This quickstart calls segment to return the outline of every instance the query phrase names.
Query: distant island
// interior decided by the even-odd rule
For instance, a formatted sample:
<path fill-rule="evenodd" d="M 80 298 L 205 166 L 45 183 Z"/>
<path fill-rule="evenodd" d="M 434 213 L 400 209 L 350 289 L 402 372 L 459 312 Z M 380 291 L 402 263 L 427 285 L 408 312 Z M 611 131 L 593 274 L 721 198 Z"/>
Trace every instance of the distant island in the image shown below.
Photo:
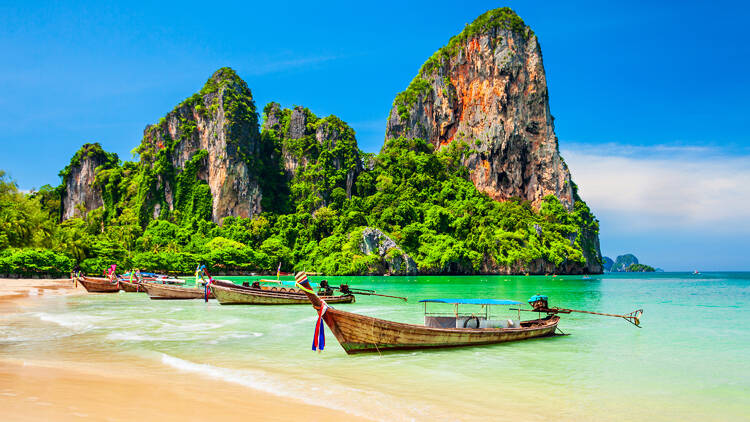
<path fill-rule="evenodd" d="M 654 272 L 661 271 L 663 270 L 651 266 L 639 263 L 638 258 L 632 254 L 625 254 L 619 256 L 614 260 L 606 256 L 603 257 L 603 268 L 604 272 Z"/>
<path fill-rule="evenodd" d="M 508 7 L 484 13 L 424 62 L 405 91 L 396 94 L 384 128 L 385 141 L 378 155 L 359 150 L 354 129 L 336 115 L 320 117 L 304 106 L 285 108 L 272 101 L 258 111 L 250 88 L 233 69 L 224 66 L 209 77 L 205 85 L 147 128 L 133 150 L 138 161 L 124 161 L 95 142 L 83 145 L 60 173 L 61 185 L 43 187 L 30 194 L 20 193 L 15 183 L 0 174 L 3 220 L 0 236 L 0 274 L 62 274 L 78 262 L 85 273 L 99 274 L 111 264 L 188 275 L 202 262 L 216 275 L 264 272 L 307 270 L 329 275 L 504 274 L 578 274 L 603 272 L 598 221 L 582 198 L 558 149 L 539 40 L 532 30 Z"/>

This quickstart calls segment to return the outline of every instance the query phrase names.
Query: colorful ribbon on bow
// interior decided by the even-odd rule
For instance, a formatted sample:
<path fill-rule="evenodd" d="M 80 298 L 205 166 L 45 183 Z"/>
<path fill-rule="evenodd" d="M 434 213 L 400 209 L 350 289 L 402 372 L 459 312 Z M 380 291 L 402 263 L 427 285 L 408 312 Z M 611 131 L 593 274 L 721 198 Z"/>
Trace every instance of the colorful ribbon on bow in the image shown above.
<path fill-rule="evenodd" d="M 209 297 L 210 285 L 213 281 L 212 277 L 210 275 L 207 271 L 205 265 L 199 265 L 196 271 L 196 285 L 200 280 L 204 281 L 204 275 L 208 277 L 208 281 L 204 285 L 204 302 L 208 302 Z"/>
<path fill-rule="evenodd" d="M 110 280 L 113 284 L 117 282 L 115 274 L 116 266 L 116 264 L 112 264 L 109 269 L 108 274 L 108 276 Z"/>
<path fill-rule="evenodd" d="M 312 346 L 313 351 L 317 350 L 320 351 L 324 350 L 325 344 L 325 334 L 323 316 L 328 308 L 328 306 L 325 302 L 321 300 L 321 305 L 318 311 L 318 318 L 316 323 Z"/>

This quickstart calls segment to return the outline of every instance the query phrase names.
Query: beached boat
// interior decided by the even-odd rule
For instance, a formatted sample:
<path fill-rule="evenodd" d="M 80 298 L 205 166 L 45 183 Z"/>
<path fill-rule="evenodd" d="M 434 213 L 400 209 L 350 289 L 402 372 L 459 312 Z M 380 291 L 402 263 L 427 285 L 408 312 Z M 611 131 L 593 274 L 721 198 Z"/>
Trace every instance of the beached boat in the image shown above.
<path fill-rule="evenodd" d="M 117 281 L 113 282 L 107 278 L 80 277 L 76 280 L 83 285 L 87 292 L 94 293 L 117 293 L 120 289 L 119 283 Z"/>
<path fill-rule="evenodd" d="M 141 272 L 139 278 L 141 282 L 149 282 L 163 284 L 167 284 L 184 285 L 185 280 L 170 277 L 166 275 L 161 274 Z M 122 275 L 121 277 L 127 279 L 131 276 L 131 272 L 129 272 Z"/>
<path fill-rule="evenodd" d="M 484 305 L 485 315 L 455 313 L 450 315 L 427 314 L 425 301 L 425 325 L 401 323 L 357 314 L 327 307 L 322 318 L 348 354 L 417 349 L 442 348 L 481 345 L 530 339 L 554 335 L 559 319 L 555 314 L 537 319 L 524 321 L 514 320 L 493 320 L 489 318 L 487 306 L 521 304 L 520 302 L 488 299 L 433 299 L 428 302 L 452 303 L 457 306 L 461 304 Z M 318 295 L 309 290 L 304 292 L 312 303 L 314 308 L 319 310 L 323 303 Z M 305 282 L 301 285 L 309 289 L 309 284 Z"/>
<path fill-rule="evenodd" d="M 176 300 L 199 299 L 205 299 L 205 292 L 204 288 L 188 287 L 146 282 L 142 283 L 142 285 L 146 290 L 150 298 L 156 300 Z M 214 298 L 213 294 L 209 290 L 209 300 Z"/>
<path fill-rule="evenodd" d="M 300 290 L 291 288 L 263 287 L 249 287 L 234 285 L 229 286 L 225 283 L 212 283 L 210 286 L 213 294 L 221 305 L 238 305 L 242 304 L 257 305 L 280 305 L 309 304 L 311 300 Z M 349 295 L 331 296 L 321 296 L 328 303 L 353 303 L 355 299 L 354 295 L 348 294 Z"/>
<path fill-rule="evenodd" d="M 121 289 L 126 292 L 141 292 L 145 294 L 146 290 L 140 283 L 123 280 L 119 280 L 120 287 Z"/>

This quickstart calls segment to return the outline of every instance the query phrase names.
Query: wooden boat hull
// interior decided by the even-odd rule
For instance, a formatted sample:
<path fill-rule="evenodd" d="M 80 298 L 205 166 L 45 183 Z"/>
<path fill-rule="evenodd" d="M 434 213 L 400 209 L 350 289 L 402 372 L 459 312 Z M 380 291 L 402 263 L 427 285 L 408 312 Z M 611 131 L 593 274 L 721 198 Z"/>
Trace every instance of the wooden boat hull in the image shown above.
<path fill-rule="evenodd" d="M 83 285 L 87 292 L 94 293 L 115 293 L 119 291 L 120 287 L 118 282 L 112 283 L 109 279 L 103 278 L 79 277 L 78 282 Z"/>
<path fill-rule="evenodd" d="M 237 286 L 233 287 L 222 285 L 212 284 L 211 288 L 214 295 L 221 305 L 299 305 L 310 304 L 310 301 L 306 295 L 292 291 L 267 290 Z M 324 296 L 323 298 L 328 303 L 351 303 L 355 301 L 354 295 L 343 295 L 341 296 Z"/>
<path fill-rule="evenodd" d="M 126 281 L 120 281 L 120 287 L 123 291 L 128 292 L 140 292 L 144 293 L 146 292 L 145 288 L 138 283 Z"/>
<path fill-rule="evenodd" d="M 554 335 L 559 319 L 556 315 L 538 320 L 522 321 L 521 328 L 489 329 L 434 328 L 419 325 L 394 322 L 329 308 L 324 315 L 324 320 L 346 352 L 350 354 L 403 350 L 457 347 L 483 345 L 544 337 Z"/>
<path fill-rule="evenodd" d="M 540 319 L 520 322 L 520 328 L 444 328 L 395 322 L 357 314 L 328 307 L 323 316 L 324 321 L 348 354 L 404 350 L 459 347 L 483 345 L 536 338 L 554 335 L 559 319 L 555 314 Z M 320 309 L 322 301 L 315 293 L 305 292 L 315 309 Z M 304 288 L 310 289 L 309 282 L 305 281 L 301 284 Z"/>
<path fill-rule="evenodd" d="M 178 300 L 201 299 L 205 299 L 205 293 L 203 288 L 198 288 L 178 286 L 166 284 L 146 283 L 141 284 L 145 287 L 150 299 L 157 300 Z M 211 292 L 209 292 L 209 299 L 213 299 L 215 298 Z"/>

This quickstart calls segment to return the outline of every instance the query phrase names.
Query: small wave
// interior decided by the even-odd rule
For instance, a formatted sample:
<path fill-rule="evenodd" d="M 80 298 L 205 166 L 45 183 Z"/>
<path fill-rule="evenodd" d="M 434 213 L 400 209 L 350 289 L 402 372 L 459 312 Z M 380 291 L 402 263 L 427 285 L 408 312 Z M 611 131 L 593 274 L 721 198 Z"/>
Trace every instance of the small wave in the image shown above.
<path fill-rule="evenodd" d="M 247 333 L 235 333 L 223 335 L 218 338 L 219 340 L 230 339 L 244 339 L 254 337 L 260 337 L 264 335 L 263 333 L 255 332 L 251 332 Z"/>
<path fill-rule="evenodd" d="M 147 336 L 147 335 L 129 333 L 125 332 L 118 332 L 116 333 L 111 333 L 106 336 L 106 340 L 127 341 L 147 342 L 156 341 L 176 341 L 176 339 L 172 339 L 164 337 Z"/>
<path fill-rule="evenodd" d="M 170 335 L 147 335 L 139 333 L 127 332 L 115 332 L 107 335 L 105 339 L 116 341 L 149 342 L 161 342 L 195 340 L 194 336 L 191 335 L 187 336 L 183 333 L 173 333 Z M 263 333 L 250 332 L 252 333 L 243 333 L 223 335 L 214 340 L 210 341 L 211 344 L 218 344 L 219 341 L 230 339 L 242 339 L 263 336 Z"/>
<path fill-rule="evenodd" d="M 161 357 L 162 363 L 184 372 L 188 372 L 266 392 L 281 397 L 290 397 L 300 400 L 309 405 L 320 406 L 340 411 L 356 416 L 371 419 L 387 421 L 402 420 L 416 420 L 425 417 L 429 413 L 426 407 L 419 408 L 412 402 L 399 403 L 398 399 L 382 393 L 337 385 L 330 382 L 325 383 L 325 388 L 320 388 L 320 383 L 307 382 L 297 379 L 292 382 L 288 382 L 278 377 L 270 375 L 262 371 L 245 369 L 239 370 L 220 367 L 192 362 L 162 353 Z M 358 403 L 357 409 L 350 407 L 350 403 Z M 315 391 L 315 396 L 310 396 L 310 391 Z"/>
<path fill-rule="evenodd" d="M 52 314 L 41 312 L 34 315 L 40 319 L 40 320 L 53 323 L 66 328 L 72 329 L 76 331 L 86 331 L 96 327 L 95 323 L 101 319 L 97 317 L 71 314 Z"/>

